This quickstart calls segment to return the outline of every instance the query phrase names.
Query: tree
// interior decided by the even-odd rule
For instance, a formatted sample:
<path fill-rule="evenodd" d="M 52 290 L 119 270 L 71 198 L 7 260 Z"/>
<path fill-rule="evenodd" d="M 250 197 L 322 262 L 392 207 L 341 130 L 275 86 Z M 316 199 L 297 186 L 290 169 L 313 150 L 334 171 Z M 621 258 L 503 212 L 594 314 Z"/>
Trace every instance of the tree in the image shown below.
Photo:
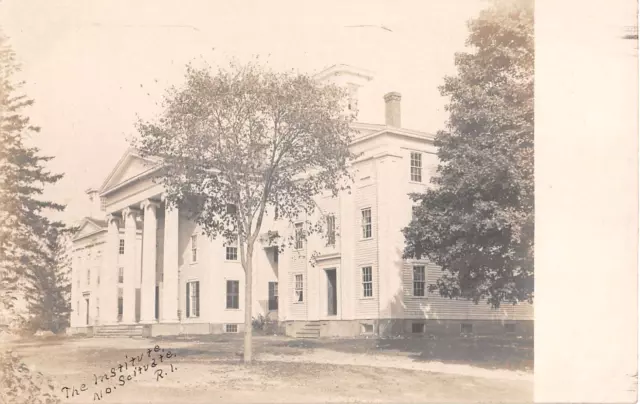
<path fill-rule="evenodd" d="M 61 226 L 46 217 L 46 213 L 63 210 L 65 206 L 40 199 L 45 186 L 54 184 L 63 176 L 48 171 L 44 165 L 53 157 L 41 156 L 39 148 L 26 145 L 31 136 L 39 133 L 39 128 L 31 124 L 24 111 L 34 103 L 19 91 L 23 83 L 14 81 L 15 74 L 21 69 L 15 60 L 15 55 L 8 43 L 8 39 L 0 32 L 0 191 L 0 259 L 0 307 L 11 309 L 24 283 L 24 276 L 31 264 L 40 260 L 42 247 L 46 245 L 46 236 L 51 226 Z"/>
<path fill-rule="evenodd" d="M 494 3 L 477 18 L 469 22 L 468 52 L 456 54 L 457 75 L 445 78 L 439 92 L 450 99 L 447 109 L 449 117 L 446 129 L 438 133 L 435 142 L 440 162 L 432 181 L 433 186 L 426 193 L 411 195 L 417 204 L 412 221 L 403 231 L 405 236 L 405 256 L 409 258 L 427 257 L 444 270 L 436 285 L 430 285 L 430 289 L 446 297 L 469 297 L 477 303 L 483 298 L 495 308 L 506 302 L 533 301 L 534 169 L 534 97 L 533 93 L 534 73 L 533 5 L 527 1 L 516 1 L 508 3 Z"/>
<path fill-rule="evenodd" d="M 30 314 L 29 324 L 32 331 L 46 330 L 58 333 L 65 330 L 69 325 L 69 317 L 71 310 L 70 299 L 71 285 L 70 280 L 71 262 L 68 254 L 69 240 L 68 236 L 73 230 L 60 225 L 52 225 L 48 230 L 46 237 L 46 245 L 42 252 L 39 260 L 31 263 L 25 274 L 26 284 L 25 288 L 29 314 Z"/>
<path fill-rule="evenodd" d="M 354 157 L 348 148 L 352 138 L 351 120 L 355 117 L 343 113 L 347 99 L 345 91 L 334 86 L 321 86 L 307 75 L 274 72 L 256 63 L 241 65 L 233 63 L 228 69 L 220 69 L 214 76 L 209 69 L 187 68 L 185 88 L 171 89 L 165 99 L 166 110 L 157 123 L 139 122 L 139 136 L 135 143 L 142 155 L 158 157 L 165 167 L 159 176 L 167 192 L 167 201 L 173 206 L 178 205 L 188 210 L 209 238 L 221 237 L 228 243 L 238 243 L 241 263 L 245 273 L 244 361 L 251 362 L 252 285 L 254 246 L 260 235 L 265 216 L 291 221 L 303 214 L 310 216 L 316 207 L 313 197 L 324 190 L 331 190 L 334 195 L 348 186 L 349 173 L 346 166 Z M 310 224 L 304 236 L 317 230 L 317 226 Z M 286 247 L 281 234 L 279 248 Z"/>

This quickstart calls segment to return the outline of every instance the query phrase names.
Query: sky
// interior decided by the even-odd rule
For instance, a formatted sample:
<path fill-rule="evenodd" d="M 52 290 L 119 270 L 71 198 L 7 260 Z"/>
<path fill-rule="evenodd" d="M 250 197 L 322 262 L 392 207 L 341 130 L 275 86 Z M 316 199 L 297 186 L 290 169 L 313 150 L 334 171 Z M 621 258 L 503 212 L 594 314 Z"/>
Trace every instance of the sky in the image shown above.
<path fill-rule="evenodd" d="M 444 76 L 455 73 L 454 53 L 464 49 L 467 32 L 466 22 L 486 6 L 486 1 L 458 0 L 454 2 L 354 0 L 346 2 L 331 0 L 318 2 L 296 1 L 146 1 L 80 1 L 5 0 L 0 3 L 0 23 L 22 66 L 21 78 L 25 80 L 24 92 L 36 102 L 27 114 L 43 131 L 31 141 L 46 154 L 56 157 L 49 164 L 51 171 L 65 173 L 65 178 L 47 191 L 46 196 L 69 206 L 60 218 L 73 222 L 88 214 L 90 205 L 84 191 L 90 187 L 99 187 L 127 148 L 137 119 L 153 119 L 158 113 L 157 105 L 168 86 L 182 84 L 186 63 L 225 65 L 233 58 L 243 62 L 255 56 L 277 70 L 293 69 L 310 74 L 334 64 L 346 64 L 372 71 L 375 78 L 360 93 L 360 122 L 384 123 L 383 95 L 391 90 L 402 93 L 402 119 L 404 127 L 431 132 L 441 129 L 446 116 L 444 109 L 446 100 L 437 92 Z"/>

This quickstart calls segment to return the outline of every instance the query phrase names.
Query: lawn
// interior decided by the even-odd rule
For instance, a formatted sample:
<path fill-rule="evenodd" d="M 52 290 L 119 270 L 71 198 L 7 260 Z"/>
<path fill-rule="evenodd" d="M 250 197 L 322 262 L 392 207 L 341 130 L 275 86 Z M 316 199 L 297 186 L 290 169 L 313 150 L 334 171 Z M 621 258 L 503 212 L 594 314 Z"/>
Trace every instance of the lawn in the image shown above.
<path fill-rule="evenodd" d="M 64 402 L 75 403 L 103 402 L 108 403 L 181 403 L 188 398 L 189 402 L 252 402 L 471 402 L 484 401 L 521 402 L 532 401 L 533 387 L 532 378 L 507 380 L 496 377 L 473 377 L 461 374 L 450 374 L 390 367 L 371 361 L 354 360 L 355 365 L 290 362 L 294 359 L 317 358 L 319 362 L 332 354 L 342 359 L 383 357 L 405 364 L 424 364 L 430 354 L 434 360 L 471 364 L 464 361 L 464 352 L 471 353 L 472 362 L 484 363 L 488 367 L 497 367 L 499 357 L 493 351 L 484 356 L 476 352 L 494 346 L 485 341 L 470 342 L 463 353 L 455 352 L 454 346 L 462 344 L 456 340 L 446 344 L 439 341 L 415 339 L 395 340 L 296 340 L 280 337 L 255 337 L 256 363 L 250 366 L 243 365 L 238 354 L 243 346 L 241 336 L 222 335 L 193 338 L 120 339 L 74 338 L 58 338 L 22 341 L 10 344 L 13 351 L 22 356 L 26 364 L 52 378 Z M 525 368 L 529 355 L 518 353 L 518 358 L 508 362 L 505 366 Z M 135 357 L 134 365 L 119 369 L 127 361 Z M 117 377 L 99 380 L 106 374 L 110 376 L 112 367 Z M 510 347 L 508 352 L 527 351 Z M 154 370 L 150 365 L 154 357 L 157 365 Z"/>

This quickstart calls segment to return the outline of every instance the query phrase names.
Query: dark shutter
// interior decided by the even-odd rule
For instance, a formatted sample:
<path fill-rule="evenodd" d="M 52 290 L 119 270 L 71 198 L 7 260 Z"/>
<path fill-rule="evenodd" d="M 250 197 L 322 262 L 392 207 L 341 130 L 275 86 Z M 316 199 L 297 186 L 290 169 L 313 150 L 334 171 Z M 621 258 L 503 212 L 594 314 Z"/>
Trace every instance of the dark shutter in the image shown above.
<path fill-rule="evenodd" d="M 190 316 L 190 285 L 187 281 L 186 286 L 186 300 L 185 298 L 186 304 L 186 317 L 189 318 Z"/>
<path fill-rule="evenodd" d="M 199 316 L 199 281 L 197 282 L 195 282 L 195 294 L 196 302 L 194 310 L 194 314 L 196 317 Z"/>

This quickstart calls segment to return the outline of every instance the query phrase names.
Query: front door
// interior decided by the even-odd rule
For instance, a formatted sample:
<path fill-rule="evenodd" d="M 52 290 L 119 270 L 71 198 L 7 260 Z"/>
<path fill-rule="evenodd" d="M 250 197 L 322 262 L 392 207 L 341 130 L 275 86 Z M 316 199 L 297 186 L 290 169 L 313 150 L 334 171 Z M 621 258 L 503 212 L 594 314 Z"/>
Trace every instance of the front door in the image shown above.
<path fill-rule="evenodd" d="M 155 290 L 155 319 L 158 320 L 159 318 L 159 287 L 160 286 L 156 285 Z"/>
<path fill-rule="evenodd" d="M 328 269 L 325 270 L 327 277 L 327 300 L 328 304 L 327 309 L 327 315 L 332 316 L 337 315 L 337 297 L 336 274 L 336 269 Z"/>
<path fill-rule="evenodd" d="M 89 325 L 89 298 L 85 298 L 86 308 L 86 325 Z"/>

